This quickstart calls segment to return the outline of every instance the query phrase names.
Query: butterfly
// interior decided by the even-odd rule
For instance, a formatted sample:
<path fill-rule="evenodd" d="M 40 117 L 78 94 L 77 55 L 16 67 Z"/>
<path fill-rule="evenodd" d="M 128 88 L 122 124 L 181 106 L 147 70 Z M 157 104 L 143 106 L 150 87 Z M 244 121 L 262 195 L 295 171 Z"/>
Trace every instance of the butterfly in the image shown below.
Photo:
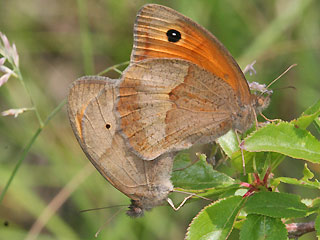
<path fill-rule="evenodd" d="M 127 212 L 128 216 L 137 217 L 143 216 L 144 210 L 150 210 L 154 207 L 160 205 L 167 199 L 168 195 L 173 189 L 170 179 L 172 170 L 173 160 L 172 156 L 166 154 L 153 161 L 144 161 L 131 152 L 126 150 L 126 146 L 123 138 L 116 130 L 116 117 L 114 111 L 114 106 L 116 98 L 116 90 L 119 80 L 95 76 L 87 76 L 79 79 L 73 83 L 69 91 L 68 100 L 68 112 L 71 125 L 74 133 L 82 149 L 88 158 L 101 174 L 106 179 L 116 188 L 130 198 L 132 202 Z"/>
<path fill-rule="evenodd" d="M 142 7 L 138 13 L 134 26 L 134 42 L 129 66 L 124 72 L 119 85 L 116 106 L 118 129 L 130 148 L 136 155 L 145 160 L 153 160 L 165 153 L 188 148 L 197 143 L 206 143 L 211 142 L 233 129 L 240 132 L 246 131 L 252 124 L 256 115 L 269 105 L 270 97 L 251 93 L 247 82 L 240 68 L 229 52 L 217 38 L 201 26 L 173 9 L 164 6 L 153 4 L 149 4 Z"/>

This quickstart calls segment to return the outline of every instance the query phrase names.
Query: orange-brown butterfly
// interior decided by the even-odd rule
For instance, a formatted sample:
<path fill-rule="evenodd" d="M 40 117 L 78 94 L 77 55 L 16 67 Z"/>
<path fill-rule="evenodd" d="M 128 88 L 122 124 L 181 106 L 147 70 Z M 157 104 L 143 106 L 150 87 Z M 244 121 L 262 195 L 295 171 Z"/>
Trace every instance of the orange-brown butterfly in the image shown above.
<path fill-rule="evenodd" d="M 119 86 L 119 94 L 116 106 L 118 117 L 118 126 L 127 143 L 136 155 L 146 160 L 152 160 L 167 152 L 188 148 L 195 143 L 208 143 L 223 135 L 231 129 L 243 132 L 251 126 L 257 114 L 261 112 L 269 103 L 269 96 L 256 95 L 251 93 L 247 82 L 239 66 L 225 47 L 208 31 L 193 21 L 172 9 L 161 5 L 149 4 L 142 7 L 138 13 L 134 27 L 134 42 L 130 64 L 123 74 L 122 81 Z"/>
<path fill-rule="evenodd" d="M 156 206 L 160 205 L 167 199 L 168 195 L 173 189 L 170 179 L 172 170 L 173 160 L 170 155 L 164 155 L 153 161 L 145 161 L 139 158 L 134 154 L 127 150 L 123 138 L 116 131 L 116 118 L 113 110 L 116 97 L 115 90 L 118 80 L 95 76 L 83 77 L 73 83 L 70 89 L 68 99 L 68 110 L 70 122 L 75 135 L 81 147 L 88 158 L 101 174 L 116 188 L 133 200 L 127 212 L 128 216 L 137 217 L 142 216 L 145 210 L 149 210 Z"/>

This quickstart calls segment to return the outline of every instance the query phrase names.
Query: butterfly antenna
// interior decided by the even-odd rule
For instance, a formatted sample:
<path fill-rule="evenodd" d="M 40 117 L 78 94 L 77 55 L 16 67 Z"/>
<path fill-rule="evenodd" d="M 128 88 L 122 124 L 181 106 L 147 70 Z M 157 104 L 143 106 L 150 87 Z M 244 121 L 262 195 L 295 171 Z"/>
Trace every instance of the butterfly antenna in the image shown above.
<path fill-rule="evenodd" d="M 96 208 L 81 210 L 80 213 L 92 211 L 106 209 L 120 207 L 125 207 L 129 205 L 115 205 L 114 206 L 110 206 L 104 207 Z"/>
<path fill-rule="evenodd" d="M 273 88 L 273 90 L 281 90 L 288 89 L 292 89 L 296 90 L 296 87 L 292 86 L 287 86 L 285 87 Z"/>
<path fill-rule="evenodd" d="M 112 219 L 116 216 L 123 210 L 124 210 L 124 207 L 121 208 L 109 218 L 107 220 L 103 225 L 99 227 L 98 231 L 95 233 L 95 234 L 96 239 L 102 230 L 104 228 L 110 223 Z"/>
<path fill-rule="evenodd" d="M 274 83 L 284 75 L 291 69 L 296 66 L 297 66 L 297 64 L 293 64 L 290 66 L 281 74 L 269 84 L 267 85 L 266 89 L 267 89 Z"/>

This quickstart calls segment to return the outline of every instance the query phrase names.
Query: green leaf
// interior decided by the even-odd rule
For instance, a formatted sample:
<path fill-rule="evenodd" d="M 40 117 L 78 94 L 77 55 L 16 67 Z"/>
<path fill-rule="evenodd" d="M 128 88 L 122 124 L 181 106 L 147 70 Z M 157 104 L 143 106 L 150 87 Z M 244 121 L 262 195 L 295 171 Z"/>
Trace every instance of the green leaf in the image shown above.
<path fill-rule="evenodd" d="M 320 216 L 318 213 L 318 217 L 317 215 L 315 222 L 315 226 L 317 237 L 319 240 L 320 238 Z"/>
<path fill-rule="evenodd" d="M 308 209 L 305 204 L 302 203 L 299 196 L 292 194 L 273 192 L 259 192 L 249 197 L 245 205 L 244 210 L 249 214 L 260 214 L 265 215 L 271 217 L 281 218 L 302 217 L 306 216 Z"/>
<path fill-rule="evenodd" d="M 317 208 L 319 208 L 320 210 L 320 197 L 318 198 L 313 199 L 312 207 Z"/>
<path fill-rule="evenodd" d="M 282 182 L 283 183 L 289 184 L 296 185 L 304 187 L 316 189 L 320 189 L 320 184 L 318 180 L 313 181 L 300 179 L 300 180 L 294 178 L 284 177 L 280 177 L 273 180 L 277 181 L 278 180 Z"/>
<path fill-rule="evenodd" d="M 305 116 L 312 115 L 316 113 L 319 113 L 316 115 L 319 115 L 320 113 L 320 100 L 319 100 L 316 102 L 304 112 L 300 115 L 303 116 Z"/>
<path fill-rule="evenodd" d="M 303 178 L 301 179 L 306 180 L 308 180 L 313 178 L 314 176 L 314 175 L 308 168 L 307 164 L 304 165 L 303 174 Z"/>
<path fill-rule="evenodd" d="M 197 239 L 206 240 L 218 240 L 227 239 L 233 227 L 235 221 L 237 217 L 244 202 L 244 199 L 240 196 L 234 196 L 224 199 L 220 200 L 209 205 L 202 210 L 192 221 L 188 229 L 186 236 L 186 240 L 199 240 Z"/>
<path fill-rule="evenodd" d="M 217 142 L 223 150 L 231 160 L 232 166 L 239 171 L 243 171 L 242 154 L 239 147 L 239 143 L 236 135 L 234 131 L 230 130 L 228 133 L 217 139 Z M 259 168 L 259 165 L 264 164 L 266 159 L 270 154 L 272 155 L 270 163 L 273 169 L 277 167 L 285 157 L 284 155 L 277 153 L 268 153 L 268 154 L 261 152 L 255 153 L 253 152 L 243 151 L 245 162 L 246 168 L 246 172 L 249 173 L 259 170 L 254 168 L 253 164 L 256 164 L 257 168 Z M 250 133 L 256 129 L 254 127 L 247 131 L 247 133 Z"/>
<path fill-rule="evenodd" d="M 249 214 L 242 227 L 240 234 L 240 240 L 286 240 L 287 238 L 287 234 L 288 234 L 285 226 L 282 222 L 280 218 L 273 218 L 261 215 Z"/>
<path fill-rule="evenodd" d="M 234 153 L 240 150 L 239 145 L 239 143 L 235 133 L 233 130 L 230 130 L 230 131 L 221 137 L 217 139 L 217 143 L 220 145 L 223 150 L 227 155 L 227 156 L 231 158 L 233 154 Z"/>
<path fill-rule="evenodd" d="M 302 202 L 308 206 L 308 215 L 319 212 L 320 208 L 320 198 L 317 198 L 313 199 L 302 199 Z"/>
<path fill-rule="evenodd" d="M 303 174 L 304 176 L 299 180 L 294 178 L 284 177 L 280 177 L 273 180 L 275 182 L 279 182 L 279 181 L 283 183 L 296 185 L 300 186 L 305 187 L 316 189 L 320 189 L 320 182 L 316 179 L 313 181 L 309 179 L 311 179 L 315 176 L 314 175 L 308 168 L 306 163 L 304 166 Z"/>
<path fill-rule="evenodd" d="M 320 117 L 316 118 L 314 121 L 314 125 L 318 132 L 319 134 L 320 132 Z"/>
<path fill-rule="evenodd" d="M 264 127 L 253 133 L 245 139 L 242 146 L 246 150 L 251 152 L 268 151 L 277 152 L 294 158 L 303 159 L 315 163 L 320 163 L 320 142 L 312 135 L 308 131 L 303 129 L 297 128 L 294 124 L 285 122 L 281 122 L 277 124 L 270 124 Z"/>
<path fill-rule="evenodd" d="M 239 184 L 234 184 L 227 187 L 221 188 L 216 188 L 210 189 L 205 191 L 205 193 L 197 193 L 197 195 L 198 195 L 212 199 L 226 198 L 227 197 L 234 196 L 236 191 L 239 190 Z"/>
<path fill-rule="evenodd" d="M 212 166 L 207 163 L 205 157 L 202 155 L 197 162 L 191 164 L 188 154 L 179 154 L 176 158 L 174 164 L 174 170 L 171 179 L 175 187 L 184 188 L 182 189 L 199 190 L 219 187 L 222 188 L 227 187 L 234 184 L 235 180 L 223 173 L 217 171 L 212 168 Z"/>
<path fill-rule="evenodd" d="M 244 151 L 244 155 L 246 171 L 248 173 L 254 172 L 253 163 L 255 160 L 257 156 L 256 155 L 257 153 L 250 152 Z M 239 171 L 241 172 L 243 171 L 242 160 L 242 156 L 240 151 L 238 151 L 233 154 L 231 158 L 232 167 L 233 167 Z M 258 154 L 260 154 L 259 152 Z M 264 154 L 263 152 L 262 154 Z"/>
<path fill-rule="evenodd" d="M 320 100 L 310 107 L 303 113 L 301 115 L 298 119 L 291 121 L 294 124 L 298 126 L 302 129 L 305 129 L 319 116 L 320 112 Z"/>
<path fill-rule="evenodd" d="M 256 172 L 260 172 L 263 170 L 262 168 L 266 167 L 265 164 L 273 170 L 284 160 L 285 156 L 281 154 L 273 152 L 250 152 L 244 151 L 244 156 L 246 167 L 246 172 L 249 173 Z M 242 157 L 240 152 L 235 152 L 232 156 L 231 160 L 232 166 L 238 170 L 238 171 L 242 171 L 243 170 L 242 165 Z"/>

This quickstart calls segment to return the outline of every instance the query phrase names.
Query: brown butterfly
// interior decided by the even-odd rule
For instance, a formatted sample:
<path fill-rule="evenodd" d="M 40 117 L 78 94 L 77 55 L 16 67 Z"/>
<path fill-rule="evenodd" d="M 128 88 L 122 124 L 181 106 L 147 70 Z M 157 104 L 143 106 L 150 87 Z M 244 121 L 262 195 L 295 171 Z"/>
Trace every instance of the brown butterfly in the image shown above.
<path fill-rule="evenodd" d="M 149 4 L 142 7 L 138 13 L 134 27 L 134 43 L 131 58 L 131 63 L 124 73 L 119 88 L 119 94 L 116 105 L 119 128 L 126 141 L 135 154 L 145 160 L 152 160 L 165 153 L 187 148 L 196 143 L 208 143 L 223 135 L 231 129 L 243 132 L 251 126 L 257 114 L 261 112 L 269 103 L 269 96 L 256 95 L 251 93 L 247 82 L 240 68 L 229 52 L 215 36 L 193 21 L 172 9 L 159 5 Z"/>
<path fill-rule="evenodd" d="M 138 217 L 143 215 L 144 210 L 149 210 L 156 206 L 160 205 L 167 199 L 168 195 L 173 189 L 170 179 L 173 162 L 172 156 L 164 155 L 153 161 L 145 161 L 139 158 L 134 154 L 127 150 L 123 138 L 116 131 L 116 117 L 113 111 L 116 97 L 115 90 L 119 81 L 103 77 L 91 76 L 93 77 L 83 77 L 73 83 L 70 89 L 68 99 L 68 113 L 72 128 L 79 143 L 88 158 L 101 174 L 116 188 L 132 199 L 132 203 L 129 208 L 127 214 L 133 217 Z"/>

